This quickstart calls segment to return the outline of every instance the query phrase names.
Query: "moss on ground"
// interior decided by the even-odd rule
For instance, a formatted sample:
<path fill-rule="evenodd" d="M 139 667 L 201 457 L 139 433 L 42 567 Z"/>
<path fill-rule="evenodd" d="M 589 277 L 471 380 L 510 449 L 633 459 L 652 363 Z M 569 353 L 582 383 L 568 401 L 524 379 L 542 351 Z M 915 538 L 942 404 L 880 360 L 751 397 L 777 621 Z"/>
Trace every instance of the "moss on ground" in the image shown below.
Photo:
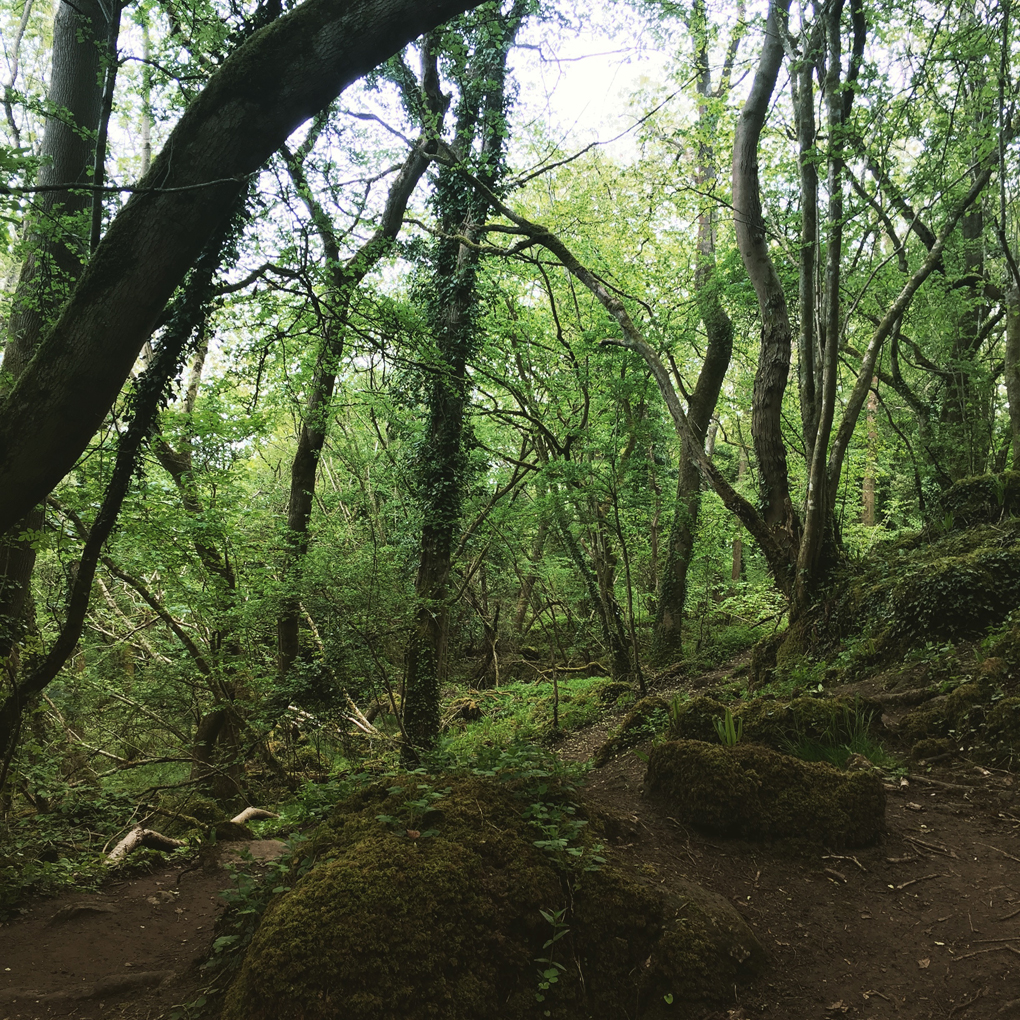
<path fill-rule="evenodd" d="M 709 697 L 701 696 L 671 708 L 669 735 L 674 740 L 697 740 L 711 743 L 719 741 L 716 725 L 729 707 L 735 719 L 742 722 L 742 741 L 767 745 L 774 749 L 784 749 L 792 743 L 806 740 L 837 744 L 846 743 L 862 729 L 877 729 L 880 724 L 882 710 L 880 704 L 869 699 L 842 696 L 820 698 L 804 696 L 788 700 L 756 698 L 737 705 L 726 705 Z"/>
<path fill-rule="evenodd" d="M 765 841 L 788 838 L 804 839 L 835 847 L 861 846 L 871 842 L 884 830 L 885 794 L 880 778 L 870 771 L 847 772 L 822 763 L 804 762 L 759 745 L 741 743 L 730 748 L 692 739 L 659 744 L 651 753 L 645 783 L 647 793 L 663 799 L 680 820 L 712 833 Z"/>
<path fill-rule="evenodd" d="M 898 734 L 912 745 L 911 756 L 921 759 L 943 754 L 963 752 L 973 759 L 988 764 L 1011 765 L 1020 753 L 1020 698 L 1004 696 L 992 676 L 962 684 L 950 692 L 909 713 L 901 721 Z"/>
<path fill-rule="evenodd" d="M 289 892 L 275 899 L 266 913 L 226 999 L 222 1020 L 326 1020 L 341 1016 L 348 1020 L 476 1020 L 480 1018 L 590 1020 L 700 1015 L 706 1002 L 721 1001 L 764 965 L 764 952 L 728 902 L 696 888 L 662 889 L 633 882 L 611 866 L 568 878 L 534 843 L 535 832 L 522 815 L 522 803 L 506 787 L 485 778 L 435 780 L 412 775 L 392 786 L 366 789 L 342 805 L 316 833 L 304 855 L 319 862 Z M 542 991 L 538 983 L 549 959 L 562 965 L 557 981 Z M 547 946 L 556 930 L 548 918 L 561 910 L 566 935 Z M 675 1001 L 664 1013 L 667 993 Z"/>
<path fill-rule="evenodd" d="M 618 726 L 593 756 L 593 762 L 596 768 L 606 764 L 610 759 L 624 751 L 643 743 L 664 732 L 668 727 L 670 702 L 664 697 L 657 695 L 648 695 L 635 703 Z"/>
<path fill-rule="evenodd" d="M 807 661 L 833 661 L 841 652 L 840 670 L 856 673 L 898 660 L 908 651 L 922 646 L 974 640 L 1004 623 L 1020 605 L 1020 473 L 1010 472 L 962 480 L 942 495 L 925 531 L 878 545 L 864 561 L 845 564 L 816 605 L 786 630 L 759 643 L 752 652 L 752 686 L 759 687 L 775 678 L 788 676 Z"/>

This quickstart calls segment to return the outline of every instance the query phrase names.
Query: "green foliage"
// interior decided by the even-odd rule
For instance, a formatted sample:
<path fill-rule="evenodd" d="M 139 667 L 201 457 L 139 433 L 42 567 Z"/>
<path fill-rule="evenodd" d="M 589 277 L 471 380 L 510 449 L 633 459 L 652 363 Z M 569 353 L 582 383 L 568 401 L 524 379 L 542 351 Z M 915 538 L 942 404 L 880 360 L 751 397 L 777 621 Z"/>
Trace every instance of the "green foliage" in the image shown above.
<path fill-rule="evenodd" d="M 783 741 L 783 751 L 806 761 L 823 761 L 844 769 L 852 759 L 863 758 L 873 765 L 887 771 L 896 768 L 899 764 L 898 760 L 887 752 L 874 733 L 874 711 L 857 702 L 842 704 L 821 732 L 815 731 L 808 734 L 797 730 Z"/>
<path fill-rule="evenodd" d="M 212 955 L 203 966 L 213 982 L 206 995 L 212 995 L 224 990 L 221 982 L 228 981 L 239 968 L 268 904 L 276 897 L 285 893 L 311 869 L 312 861 L 299 853 L 306 838 L 298 835 L 288 841 L 285 853 L 276 859 L 257 863 L 248 851 L 242 851 L 240 863 L 225 866 L 234 884 L 219 894 L 228 906 L 216 926 L 217 936 L 213 941 Z M 191 1008 L 200 1008 L 200 1003 L 191 1003 Z"/>
<path fill-rule="evenodd" d="M 553 951 L 546 957 L 536 957 L 535 962 L 541 965 L 538 974 L 538 988 L 535 998 L 540 1003 L 545 1001 L 546 995 L 559 980 L 561 975 L 567 970 L 565 964 L 556 959 Z M 541 909 L 540 913 L 552 928 L 552 936 L 543 943 L 542 951 L 548 951 L 554 948 L 559 940 L 568 935 L 570 930 L 566 921 L 567 907 L 556 910 Z M 544 1015 L 550 1016 L 549 1010 Z"/>
<path fill-rule="evenodd" d="M 721 743 L 727 746 L 733 746 L 740 742 L 743 731 L 743 719 L 738 717 L 735 721 L 732 710 L 727 706 L 723 718 L 715 720 L 715 726 Z"/>
<path fill-rule="evenodd" d="M 506 747 L 518 742 L 538 741 L 552 735 L 553 705 L 557 701 L 560 727 L 565 731 L 575 730 L 597 721 L 606 709 L 606 692 L 617 694 L 617 699 L 627 697 L 627 693 L 607 677 L 590 677 L 575 675 L 558 680 L 555 686 L 552 681 L 510 683 L 493 690 L 476 692 L 472 695 L 481 715 L 475 722 L 451 722 L 441 744 L 453 758 L 466 758 L 489 746 Z"/>

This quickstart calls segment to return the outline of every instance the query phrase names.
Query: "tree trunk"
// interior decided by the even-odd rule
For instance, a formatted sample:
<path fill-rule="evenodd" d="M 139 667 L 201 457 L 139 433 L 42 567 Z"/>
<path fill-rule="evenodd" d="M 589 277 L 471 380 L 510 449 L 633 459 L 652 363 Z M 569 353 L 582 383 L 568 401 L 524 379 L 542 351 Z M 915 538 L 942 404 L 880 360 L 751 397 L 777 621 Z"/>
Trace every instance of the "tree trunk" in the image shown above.
<path fill-rule="evenodd" d="M 695 454 L 686 438 L 682 438 L 675 509 L 657 591 L 652 654 L 657 661 L 665 662 L 679 658 L 682 653 L 682 627 L 687 591 L 687 577 L 693 553 L 701 499 L 702 477 Z M 715 202 L 711 200 L 703 204 L 699 213 L 695 276 L 695 291 L 700 314 L 708 337 L 707 350 L 687 412 L 692 432 L 703 448 L 710 420 L 714 412 L 732 352 L 733 325 L 722 304 L 715 276 Z M 698 92 L 703 101 L 699 108 L 700 145 L 695 187 L 701 194 L 712 195 L 717 178 L 717 163 L 714 145 L 708 139 L 714 137 L 716 116 L 709 114 L 708 101 L 713 97 L 703 3 L 698 3 L 691 26 L 698 43 Z"/>
<path fill-rule="evenodd" d="M 876 523 L 876 498 L 877 476 L 878 442 L 877 412 L 878 408 L 878 377 L 872 380 L 872 390 L 869 395 L 867 406 L 867 445 L 866 454 L 867 458 L 862 486 L 862 524 L 867 527 L 874 527 Z"/>
<path fill-rule="evenodd" d="M 455 532 L 459 524 L 467 463 L 463 437 L 468 397 L 467 364 L 478 343 L 473 315 L 478 254 L 472 243 L 490 212 L 489 199 L 471 189 L 455 168 L 442 167 L 436 187 L 438 209 L 444 235 L 435 242 L 432 286 L 436 295 L 431 311 L 437 355 L 428 400 L 428 419 L 421 457 L 421 498 L 423 514 L 419 563 L 415 586 L 417 604 L 406 655 L 404 729 L 409 744 L 404 755 L 413 760 L 417 751 L 433 747 L 439 733 L 439 691 L 445 671 L 449 632 L 449 579 Z M 467 154 L 478 144 L 479 177 L 489 188 L 503 175 L 504 161 L 507 55 L 528 7 L 526 0 L 517 0 L 509 11 L 476 28 L 477 38 L 462 81 L 454 143 L 455 150 Z"/>
<path fill-rule="evenodd" d="M 1009 411 L 1012 453 L 1011 466 L 1014 471 L 1020 471 L 1020 284 L 1016 284 L 1008 290 L 1006 298 L 1007 313 L 1006 332 L 1005 367 L 1004 372 Z"/>
<path fill-rule="evenodd" d="M 68 472 L 109 410 L 168 299 L 225 215 L 247 176 L 255 172 L 297 127 L 350 84 L 425 31 L 474 5 L 468 0 L 309 0 L 247 41 L 226 60 L 186 112 L 134 196 L 117 215 L 58 320 L 0 408 L 0 533 L 9 529 Z"/>
<path fill-rule="evenodd" d="M 737 121 L 732 168 L 732 198 L 736 236 L 743 263 L 757 295 L 761 320 L 761 338 L 752 399 L 752 434 L 758 465 L 764 521 L 785 553 L 787 578 L 777 578 L 781 587 L 790 590 L 801 530 L 791 502 L 787 461 L 782 429 L 782 406 L 790 365 L 792 332 L 783 285 L 769 255 L 761 206 L 758 167 L 758 144 L 783 59 L 782 34 L 786 29 L 790 0 L 773 0 L 770 6 L 764 43 L 752 89 Z"/>
<path fill-rule="evenodd" d="M 103 107 L 102 68 L 104 59 L 113 59 L 106 41 L 110 33 L 100 0 L 84 0 L 79 4 L 59 3 L 54 20 L 51 79 L 38 182 L 43 188 L 66 183 L 90 183 L 95 160 L 95 136 Z M 89 251 L 88 210 L 100 200 L 89 191 L 54 190 L 42 193 L 28 226 L 26 254 L 14 295 L 0 379 L 0 396 L 6 396 L 12 384 L 18 380 L 78 278 Z M 7 660 L 10 671 L 16 672 L 15 648 L 26 627 L 25 612 L 36 555 L 34 537 L 43 529 L 44 515 L 41 505 L 29 511 L 9 534 L 0 536 L 0 660 Z"/>
<path fill-rule="evenodd" d="M 342 265 L 339 260 L 339 244 L 329 218 L 304 179 L 303 169 L 294 157 L 287 158 L 293 177 L 322 241 L 328 264 L 335 267 L 327 306 L 330 311 L 306 403 L 292 467 L 284 573 L 286 587 L 277 623 L 278 671 L 285 676 L 298 655 L 301 617 L 298 590 L 301 568 L 309 543 L 309 527 L 313 505 L 317 468 L 328 430 L 328 418 L 347 326 L 347 314 L 355 288 L 389 250 L 402 225 L 407 203 L 429 164 L 426 147 L 430 138 L 441 132 L 445 104 L 438 87 L 439 77 L 436 55 L 426 44 L 422 49 L 422 101 L 431 118 L 392 184 L 379 226 L 369 240 Z"/>

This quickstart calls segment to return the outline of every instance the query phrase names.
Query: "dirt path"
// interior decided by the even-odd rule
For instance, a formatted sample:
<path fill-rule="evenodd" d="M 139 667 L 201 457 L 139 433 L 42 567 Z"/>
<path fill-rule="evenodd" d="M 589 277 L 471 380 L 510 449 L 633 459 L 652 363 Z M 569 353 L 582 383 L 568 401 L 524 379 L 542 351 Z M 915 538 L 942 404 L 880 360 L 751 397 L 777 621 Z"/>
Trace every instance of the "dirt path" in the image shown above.
<path fill-rule="evenodd" d="M 225 904 L 218 892 L 230 886 L 230 877 L 222 863 L 236 858 L 238 847 L 245 847 L 260 861 L 279 855 L 284 845 L 277 840 L 219 845 L 216 855 L 194 865 L 182 865 L 111 883 L 98 893 L 36 901 L 22 918 L 0 926 L 0 1020 L 42 1020 L 53 1017 L 93 1020 L 112 1018 L 143 1020 L 167 1015 L 172 1008 L 196 997 L 203 979 L 196 966 L 209 954 L 215 923 Z"/>
<path fill-rule="evenodd" d="M 770 972 L 756 987 L 736 988 L 732 1007 L 708 1014 L 704 1020 L 729 1020 L 761 1016 L 784 1020 L 846 1017 L 867 1020 L 923 1020 L 961 1017 L 971 1020 L 1020 1017 L 1020 827 L 1016 780 L 1012 775 L 962 764 L 929 776 L 899 781 L 888 786 L 887 833 L 877 845 L 847 856 L 820 851 L 804 857 L 783 849 L 701 836 L 670 817 L 662 807 L 641 797 L 644 764 L 634 753 L 626 753 L 591 775 L 586 798 L 630 823 L 615 850 L 650 875 L 684 878 L 726 896 L 736 905 L 774 959 Z M 605 734 L 597 731 L 571 739 L 563 753 L 585 759 Z"/>
<path fill-rule="evenodd" d="M 818 851 L 807 856 L 779 848 L 705 837 L 689 830 L 640 794 L 645 765 L 630 751 L 592 774 L 585 797 L 623 822 L 614 851 L 651 877 L 681 877 L 724 895 L 736 905 L 773 958 L 767 976 L 754 987 L 735 988 L 731 1007 L 707 1014 L 703 1020 L 859 1018 L 863 1020 L 986 1020 L 1020 1017 L 1020 792 L 1014 776 L 965 764 L 889 785 L 888 831 L 878 844 L 850 856 Z M 0 1020 L 42 1020 L 59 1016 L 76 1020 L 155 1020 L 198 995 L 204 980 L 195 965 L 207 955 L 222 902 L 217 893 L 231 883 L 218 860 L 205 865 L 175 867 L 113 883 L 100 893 L 36 902 L 27 916 L 0 927 Z M 606 738 L 605 726 L 573 735 L 559 747 L 563 755 L 583 761 Z M 279 852 L 281 843 L 246 844 L 258 856 Z"/>

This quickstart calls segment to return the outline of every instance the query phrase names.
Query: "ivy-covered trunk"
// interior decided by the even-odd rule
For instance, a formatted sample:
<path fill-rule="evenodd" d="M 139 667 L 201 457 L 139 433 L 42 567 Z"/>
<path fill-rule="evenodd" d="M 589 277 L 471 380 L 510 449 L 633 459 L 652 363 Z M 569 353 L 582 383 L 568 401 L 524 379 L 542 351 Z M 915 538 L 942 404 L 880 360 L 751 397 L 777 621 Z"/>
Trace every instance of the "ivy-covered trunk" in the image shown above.
<path fill-rule="evenodd" d="M 460 520 L 466 474 L 465 417 L 469 400 L 467 366 L 479 343 L 475 317 L 478 253 L 475 243 L 488 216 L 490 204 L 453 166 L 446 165 L 438 173 L 434 200 L 443 236 L 433 244 L 428 275 L 421 289 L 434 342 L 427 398 L 427 422 L 419 456 L 419 497 L 422 519 L 418 569 L 415 582 L 416 605 L 406 655 L 403 725 L 408 744 L 407 757 L 433 746 L 440 732 L 439 695 L 445 670 L 449 631 L 451 557 Z M 496 4 L 485 4 L 467 24 L 470 53 L 456 69 L 460 93 L 452 155 L 472 164 L 473 173 L 489 187 L 498 189 L 504 168 L 507 55 L 522 21 L 531 6 L 530 0 L 517 0 L 505 15 Z"/>
<path fill-rule="evenodd" d="M 201 94 L 191 103 L 136 192 L 116 216 L 55 325 L 39 343 L 44 356 L 33 360 L 0 407 L 0 532 L 10 529 L 68 473 L 111 407 L 168 300 L 219 225 L 247 179 L 303 123 L 348 86 L 414 38 L 472 5 L 466 0 L 307 0 L 267 29 L 251 37 L 224 61 Z"/>
<path fill-rule="evenodd" d="M 296 155 L 284 150 L 290 173 L 318 234 L 331 269 L 325 306 L 329 310 L 311 384 L 306 397 L 302 421 L 292 465 L 283 571 L 285 588 L 277 621 L 278 667 L 281 676 L 286 675 L 299 653 L 300 625 L 300 584 L 302 568 L 309 545 L 309 532 L 319 459 L 326 440 L 330 407 L 348 326 L 347 320 L 352 296 L 365 277 L 389 251 L 402 226 L 408 201 L 431 161 L 426 149 L 441 127 L 446 105 L 439 90 L 438 58 L 430 41 L 421 48 L 422 83 L 419 95 L 406 95 L 409 107 L 421 106 L 425 119 L 421 133 L 392 184 L 381 219 L 372 236 L 348 260 L 340 262 L 340 243 L 329 215 L 307 183 L 302 158 L 312 146 L 308 141 Z"/>

